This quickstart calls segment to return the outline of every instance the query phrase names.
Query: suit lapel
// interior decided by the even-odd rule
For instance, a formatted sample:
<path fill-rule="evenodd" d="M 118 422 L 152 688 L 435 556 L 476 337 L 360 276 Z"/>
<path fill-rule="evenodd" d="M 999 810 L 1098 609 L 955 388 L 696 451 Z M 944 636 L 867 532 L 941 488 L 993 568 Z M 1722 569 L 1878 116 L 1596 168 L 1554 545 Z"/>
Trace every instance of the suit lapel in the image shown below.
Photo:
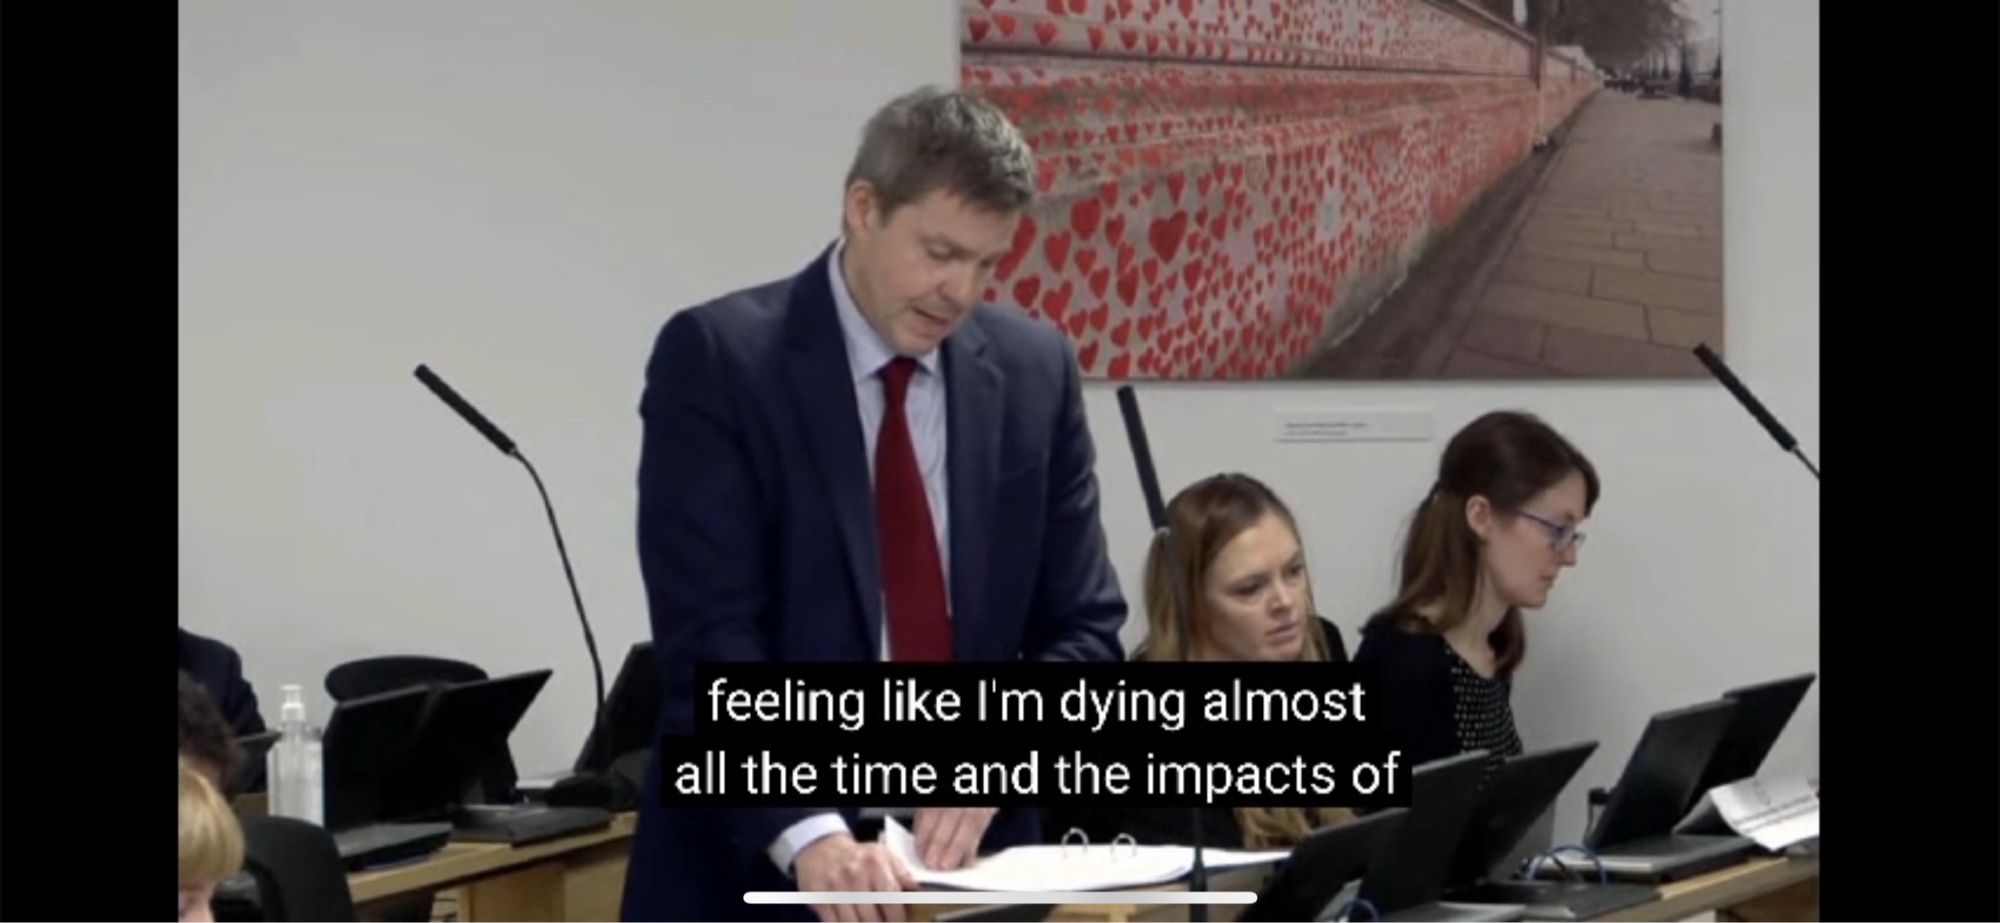
<path fill-rule="evenodd" d="M 987 342 L 976 313 L 946 340 L 942 351 L 947 400 L 947 459 L 950 512 L 951 593 L 955 660 L 974 660 L 974 632 L 980 628 L 978 605 L 984 595 L 988 559 L 988 531 L 994 519 L 993 505 L 998 476 L 999 425 L 1005 400 L 1001 373 L 986 355 Z"/>
<path fill-rule="evenodd" d="M 829 248 L 803 272 L 793 287 L 786 320 L 792 360 L 787 366 L 787 376 L 811 452 L 833 506 L 857 597 L 855 601 L 864 615 L 866 648 L 879 656 L 878 642 L 883 626 L 882 593 L 871 483 L 851 371 L 828 277 Z"/>

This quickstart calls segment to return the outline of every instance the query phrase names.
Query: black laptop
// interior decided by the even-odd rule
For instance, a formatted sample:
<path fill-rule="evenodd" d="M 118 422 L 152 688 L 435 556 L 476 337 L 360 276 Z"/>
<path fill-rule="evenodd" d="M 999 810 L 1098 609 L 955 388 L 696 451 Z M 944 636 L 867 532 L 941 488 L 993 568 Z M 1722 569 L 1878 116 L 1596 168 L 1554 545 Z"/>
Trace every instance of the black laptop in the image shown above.
<path fill-rule="evenodd" d="M 384 788 L 381 814 L 389 820 L 451 823 L 453 840 L 523 845 L 608 826 L 613 815 L 604 809 L 526 804 L 490 805 L 473 803 L 470 794 L 482 768 L 505 751 L 509 736 L 552 674 L 547 669 L 436 687 L 402 763 Z"/>
<path fill-rule="evenodd" d="M 1738 861 L 1752 850 L 1754 842 L 1740 836 L 1673 834 L 1738 706 L 1733 700 L 1719 699 L 1658 714 L 1650 719 L 1607 804 L 1583 841 L 1612 878 L 1649 882 L 1668 881 L 1706 872 Z"/>
<path fill-rule="evenodd" d="M 1356 894 L 1380 920 L 1519 920 L 1526 909 L 1520 905 L 1463 904 L 1441 901 L 1459 843 L 1481 797 L 1483 781 L 1495 761 L 1485 750 L 1476 750 L 1412 768 L 1409 814 L 1384 847 L 1376 852 Z"/>
<path fill-rule="evenodd" d="M 1237 919 L 1246 922 L 1319 919 L 1346 885 L 1364 875 L 1376 855 L 1400 828 L 1409 809 L 1390 808 L 1359 817 L 1352 821 L 1321 829 L 1304 838 L 1259 892 L 1256 902 L 1246 907 Z"/>
<path fill-rule="evenodd" d="M 324 820 L 343 862 L 351 871 L 395 863 L 434 853 L 449 840 L 452 826 L 445 822 L 391 822 L 383 812 L 383 798 L 392 778 L 402 768 L 433 693 L 430 687 L 413 687 L 336 703 L 322 739 Z"/>
<path fill-rule="evenodd" d="M 1490 775 L 1456 852 L 1446 884 L 1446 899 L 1455 903 L 1524 904 L 1529 920 L 1571 920 L 1592 918 L 1654 899 L 1658 891 L 1646 885 L 1618 883 L 1601 884 L 1545 881 L 1514 881 L 1502 864 L 1518 851 L 1523 839 L 1599 746 L 1594 740 L 1515 756 L 1505 761 Z"/>
<path fill-rule="evenodd" d="M 1712 788 L 1755 777 L 1816 678 L 1816 674 L 1808 673 L 1729 690 L 1722 697 L 1735 703 L 1737 707 L 1683 813 L 1694 810 Z M 1678 832 L 1700 834 L 1726 834 L 1732 832 L 1719 813 L 1710 811 L 1689 820 Z"/>

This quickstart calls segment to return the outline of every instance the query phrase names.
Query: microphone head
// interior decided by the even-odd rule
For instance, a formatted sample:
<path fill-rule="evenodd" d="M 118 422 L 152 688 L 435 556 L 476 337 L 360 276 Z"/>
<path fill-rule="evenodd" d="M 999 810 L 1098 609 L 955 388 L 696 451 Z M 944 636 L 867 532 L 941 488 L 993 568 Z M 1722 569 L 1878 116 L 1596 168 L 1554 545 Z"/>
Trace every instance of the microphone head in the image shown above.
<path fill-rule="evenodd" d="M 1761 403 L 1706 344 L 1702 341 L 1693 348 L 1694 354 L 1710 372 L 1767 431 L 1783 450 L 1792 451 L 1796 446 L 1796 440 Z"/>
<path fill-rule="evenodd" d="M 424 364 L 419 364 L 414 371 L 415 377 L 504 454 L 512 456 L 516 454 L 515 445 L 511 439 L 467 402 Z"/>

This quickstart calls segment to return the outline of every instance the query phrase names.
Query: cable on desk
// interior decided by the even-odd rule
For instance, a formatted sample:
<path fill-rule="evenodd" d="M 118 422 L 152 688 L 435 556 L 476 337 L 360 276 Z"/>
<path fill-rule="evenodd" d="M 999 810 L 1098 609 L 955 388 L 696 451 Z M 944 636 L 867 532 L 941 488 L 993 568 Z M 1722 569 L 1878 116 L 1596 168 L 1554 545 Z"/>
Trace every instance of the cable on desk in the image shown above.
<path fill-rule="evenodd" d="M 1372 921 L 1380 920 L 1380 916 L 1376 907 L 1368 900 L 1361 898 L 1355 898 L 1343 903 L 1333 916 L 1333 920 L 1350 920 L 1352 911 L 1358 907 L 1365 907 L 1368 913 L 1367 920 Z"/>
<path fill-rule="evenodd" d="M 1549 860 L 1559 871 L 1575 880 L 1567 864 L 1561 861 L 1560 855 L 1566 852 L 1579 853 L 1595 865 L 1599 884 L 1609 884 L 1608 872 L 1599 856 L 1593 851 L 1579 844 L 1570 844 L 1554 848 L 1531 858 L 1526 864 L 1526 868 L 1520 877 L 1530 880 L 1538 879 L 1541 863 Z"/>

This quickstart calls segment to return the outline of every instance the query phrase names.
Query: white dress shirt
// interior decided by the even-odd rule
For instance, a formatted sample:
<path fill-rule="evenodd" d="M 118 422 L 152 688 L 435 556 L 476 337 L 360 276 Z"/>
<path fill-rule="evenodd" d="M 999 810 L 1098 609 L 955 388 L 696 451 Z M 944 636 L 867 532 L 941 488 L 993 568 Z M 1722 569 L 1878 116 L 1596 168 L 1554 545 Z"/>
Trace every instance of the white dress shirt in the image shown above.
<path fill-rule="evenodd" d="M 916 358 L 921 374 L 912 376 L 905 402 L 905 413 L 925 487 L 946 587 L 950 576 L 948 483 L 946 459 L 947 405 L 939 352 L 935 349 Z M 852 375 L 872 486 L 879 431 L 886 407 L 886 397 L 879 371 L 898 356 L 863 315 L 854 301 L 841 269 L 844 241 L 837 243 L 827 264 L 831 287 Z M 830 812 L 811 816 L 785 829 L 766 852 L 778 867 L 790 875 L 796 854 L 823 836 L 849 831 L 841 815 Z M 891 660 L 886 599 L 881 606 L 884 613 L 879 648 L 880 660 Z"/>

